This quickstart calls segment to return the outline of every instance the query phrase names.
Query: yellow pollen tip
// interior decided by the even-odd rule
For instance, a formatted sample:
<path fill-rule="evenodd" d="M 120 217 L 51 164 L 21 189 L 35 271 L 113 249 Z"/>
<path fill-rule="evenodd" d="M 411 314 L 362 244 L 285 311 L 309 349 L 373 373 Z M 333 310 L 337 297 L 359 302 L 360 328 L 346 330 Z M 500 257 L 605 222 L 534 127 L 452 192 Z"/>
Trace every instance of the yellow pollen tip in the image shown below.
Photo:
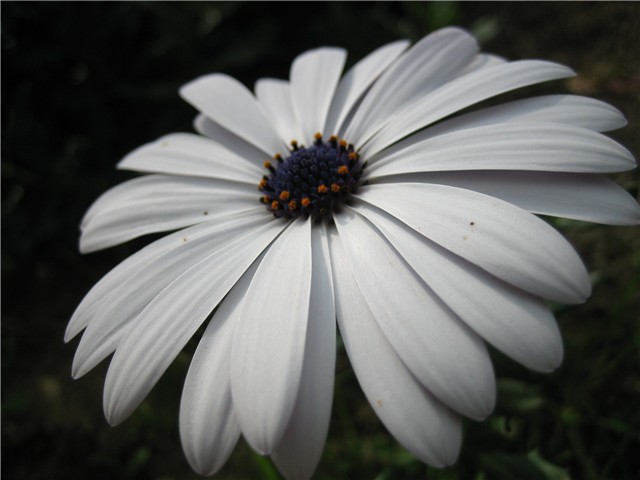
<path fill-rule="evenodd" d="M 282 160 L 282 156 L 278 153 L 276 153 L 273 157 L 274 159 L 279 161 Z"/>
<path fill-rule="evenodd" d="M 347 144 L 347 143 L 343 138 L 339 143 L 340 147 L 345 148 L 346 148 Z"/>
<path fill-rule="evenodd" d="M 349 173 L 349 170 L 347 166 L 345 165 L 343 165 L 339 167 L 337 171 L 339 175 L 345 175 Z"/>
<path fill-rule="evenodd" d="M 319 132 L 317 132 L 314 136 L 315 139 L 318 140 L 322 140 L 322 134 Z"/>
<path fill-rule="evenodd" d="M 340 192 L 341 188 L 339 184 L 335 183 L 332 183 L 331 187 L 331 191 L 334 193 L 336 193 Z"/>
<path fill-rule="evenodd" d="M 311 200 L 307 197 L 306 197 L 301 200 L 301 203 L 303 207 L 307 207 L 311 204 Z"/>
<path fill-rule="evenodd" d="M 326 193 L 328 190 L 327 186 L 323 184 L 322 184 L 317 187 L 318 194 L 319 193 Z"/>
<path fill-rule="evenodd" d="M 268 169 L 271 168 L 272 165 L 271 162 L 267 161 L 266 160 L 263 164 L 264 168 Z"/>
<path fill-rule="evenodd" d="M 259 186 L 259 189 L 263 189 L 267 184 L 267 180 L 263 179 L 259 182 L 258 188 Z"/>
<path fill-rule="evenodd" d="M 272 210 L 276 210 L 280 208 L 280 204 L 277 200 L 273 200 L 271 203 L 271 208 Z"/>
<path fill-rule="evenodd" d="M 296 147 L 298 146 L 298 142 L 294 139 L 295 140 L 291 140 L 290 145 L 291 143 L 291 146 L 295 148 Z"/>
<path fill-rule="evenodd" d="M 297 202 L 294 200 L 292 200 L 288 202 L 288 206 L 289 210 L 295 210 L 297 207 Z"/>
<path fill-rule="evenodd" d="M 354 152 L 350 152 L 352 153 L 349 153 L 348 158 L 351 160 L 356 160 L 358 158 L 358 154 Z"/>
<path fill-rule="evenodd" d="M 279 195 L 280 200 L 285 201 L 289 199 L 290 195 L 290 194 L 288 191 L 284 190 Z"/>

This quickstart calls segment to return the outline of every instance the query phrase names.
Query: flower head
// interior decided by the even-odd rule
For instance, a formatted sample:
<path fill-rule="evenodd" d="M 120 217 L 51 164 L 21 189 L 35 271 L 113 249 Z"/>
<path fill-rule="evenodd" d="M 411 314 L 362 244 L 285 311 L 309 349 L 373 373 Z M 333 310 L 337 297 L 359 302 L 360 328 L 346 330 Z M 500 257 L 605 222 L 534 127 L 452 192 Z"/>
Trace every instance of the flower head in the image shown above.
<path fill-rule="evenodd" d="M 563 353 L 558 327 L 544 299 L 568 303 L 582 303 L 590 294 L 590 280 L 578 255 L 556 230 L 534 214 L 542 214 L 616 225 L 638 224 L 640 219 L 639 205 L 621 188 L 599 174 L 633 169 L 636 161 L 625 148 L 600 133 L 624 126 L 622 114 L 602 102 L 571 95 L 540 96 L 456 114 L 498 94 L 536 83 L 573 76 L 571 69 L 545 61 L 509 61 L 479 52 L 475 39 L 463 30 L 447 27 L 410 46 L 404 40 L 380 47 L 341 76 L 347 53 L 338 48 L 322 48 L 304 53 L 294 60 L 289 81 L 261 79 L 252 93 L 226 74 L 207 75 L 184 86 L 180 94 L 201 112 L 194 125 L 201 135 L 171 134 L 131 152 L 118 167 L 147 174 L 107 191 L 88 211 L 82 223 L 81 250 L 89 253 L 151 232 L 172 231 L 118 265 L 87 294 L 68 325 L 67 341 L 85 329 L 73 363 L 73 377 L 80 377 L 113 352 L 104 390 L 104 410 L 109 423 L 120 424 L 139 404 L 201 325 L 207 325 L 186 377 L 180 411 L 180 430 L 185 453 L 194 470 L 209 475 L 223 466 L 241 434 L 256 451 L 270 455 L 285 478 L 310 478 L 320 458 L 328 429 L 333 389 L 337 325 L 356 375 L 376 414 L 400 443 L 424 462 L 440 467 L 455 462 L 461 443 L 461 416 L 480 420 L 493 411 L 496 384 L 486 342 L 532 370 L 549 372 L 560 364 Z"/>

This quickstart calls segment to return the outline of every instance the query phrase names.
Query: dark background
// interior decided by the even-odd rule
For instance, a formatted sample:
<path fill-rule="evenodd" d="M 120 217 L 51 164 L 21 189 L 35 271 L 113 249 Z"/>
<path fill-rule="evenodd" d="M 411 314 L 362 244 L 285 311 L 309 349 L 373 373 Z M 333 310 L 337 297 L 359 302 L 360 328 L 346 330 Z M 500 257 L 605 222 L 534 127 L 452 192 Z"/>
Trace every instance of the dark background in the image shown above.
<path fill-rule="evenodd" d="M 190 131 L 194 111 L 177 96 L 179 86 L 200 75 L 216 71 L 228 73 L 251 87 L 260 76 L 286 78 L 292 58 L 306 49 L 325 44 L 349 49 L 349 65 L 384 43 L 401 38 L 418 39 L 434 29 L 456 23 L 478 34 L 485 49 L 511 59 L 542 58 L 567 64 L 579 72 L 579 78 L 552 83 L 537 91 L 570 92 L 603 98 L 625 112 L 630 126 L 611 135 L 639 156 L 640 36 L 640 5 L 632 3 L 341 3 L 2 3 L 2 472 L 5 479 L 196 479 L 183 456 L 177 430 L 177 411 L 191 344 L 133 416 L 116 429 L 108 426 L 101 415 L 102 385 L 107 361 L 77 382 L 69 377 L 76 340 L 65 346 L 62 339 L 67 320 L 88 289 L 112 267 L 149 240 L 145 239 L 83 257 L 77 253 L 78 225 L 85 210 L 98 195 L 131 175 L 115 171 L 114 164 L 131 149 L 172 131 Z M 327 447 L 316 477 L 322 479 L 633 479 L 640 470 L 639 288 L 640 256 L 638 228 L 596 226 L 577 222 L 553 221 L 572 241 L 593 273 L 595 294 L 586 305 L 557 310 L 567 349 L 563 366 L 551 375 L 536 375 L 495 354 L 500 400 L 494 416 L 482 423 L 467 422 L 462 454 L 456 466 L 443 470 L 429 469 L 405 452 L 386 432 L 371 411 L 343 354 L 339 354 L 333 417 Z M 219 479 L 279 478 L 268 461 L 253 454 L 241 440 Z M 637 197 L 639 176 L 632 171 L 614 178 Z"/>

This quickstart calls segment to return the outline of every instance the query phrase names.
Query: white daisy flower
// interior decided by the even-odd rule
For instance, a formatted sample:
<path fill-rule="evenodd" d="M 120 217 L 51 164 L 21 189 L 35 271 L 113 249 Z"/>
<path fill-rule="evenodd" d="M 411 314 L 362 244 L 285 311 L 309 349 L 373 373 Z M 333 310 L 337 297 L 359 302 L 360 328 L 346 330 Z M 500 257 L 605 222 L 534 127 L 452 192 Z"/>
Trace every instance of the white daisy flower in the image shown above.
<path fill-rule="evenodd" d="M 621 226 L 640 223 L 640 208 L 629 194 L 600 174 L 634 169 L 635 160 L 628 150 L 600 133 L 626 125 L 619 111 L 602 102 L 573 95 L 540 96 L 454 115 L 498 94 L 533 84 L 575 75 L 567 66 L 535 60 L 509 62 L 480 52 L 475 38 L 459 28 L 445 28 L 411 46 L 403 40 L 382 47 L 357 63 L 341 78 L 347 52 L 338 48 L 321 48 L 304 53 L 294 60 L 289 80 L 260 79 L 253 94 L 239 82 L 223 74 L 206 75 L 182 87 L 181 95 L 201 112 L 194 125 L 200 134 L 174 133 L 131 152 L 118 167 L 147 174 L 109 190 L 89 209 L 82 223 L 81 250 L 90 253 L 152 232 L 173 231 L 122 262 L 90 291 L 72 316 L 66 335 L 67 342 L 84 330 L 73 364 L 73 377 L 80 377 L 114 352 L 103 389 L 106 419 L 115 426 L 133 412 L 197 330 L 207 323 L 187 376 L 180 409 L 180 437 L 190 465 L 201 474 L 213 474 L 225 463 L 242 433 L 252 449 L 269 456 L 287 479 L 309 478 L 319 462 L 327 434 L 333 391 L 337 326 L 362 389 L 383 424 L 405 448 L 428 465 L 445 466 L 455 461 L 461 445 L 461 417 L 483 420 L 494 408 L 496 387 L 486 342 L 533 371 L 549 372 L 561 363 L 563 352 L 559 330 L 545 299 L 575 305 L 590 296 L 590 278 L 572 246 L 536 213 Z"/>

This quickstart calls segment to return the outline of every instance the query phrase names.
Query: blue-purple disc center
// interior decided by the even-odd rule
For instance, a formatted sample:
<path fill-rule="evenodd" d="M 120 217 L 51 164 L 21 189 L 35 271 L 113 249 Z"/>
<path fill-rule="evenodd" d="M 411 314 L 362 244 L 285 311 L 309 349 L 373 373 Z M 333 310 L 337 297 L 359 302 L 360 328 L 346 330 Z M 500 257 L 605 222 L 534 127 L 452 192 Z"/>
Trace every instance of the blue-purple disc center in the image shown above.
<path fill-rule="evenodd" d="M 335 136 L 324 142 L 320 134 L 316 134 L 314 144 L 309 147 L 300 146 L 293 140 L 291 150 L 286 158 L 276 154 L 274 162 L 266 161 L 264 166 L 269 170 L 269 174 L 264 176 L 259 185 L 259 189 L 262 193 L 261 201 L 276 217 L 295 218 L 299 216 L 321 217 L 331 212 L 348 198 L 358 188 L 363 166 L 353 146 L 343 140 L 339 141 Z"/>

